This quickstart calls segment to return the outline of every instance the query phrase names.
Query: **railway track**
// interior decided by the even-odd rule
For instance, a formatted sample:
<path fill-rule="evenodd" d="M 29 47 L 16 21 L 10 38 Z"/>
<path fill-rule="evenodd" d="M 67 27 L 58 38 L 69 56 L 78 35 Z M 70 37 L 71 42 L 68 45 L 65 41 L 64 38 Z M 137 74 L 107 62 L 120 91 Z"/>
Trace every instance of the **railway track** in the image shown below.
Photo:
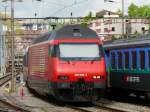
<path fill-rule="evenodd" d="M 76 110 L 80 112 L 104 112 L 102 111 L 107 112 L 129 112 L 127 111 L 115 108 L 108 107 L 97 105 L 95 105 L 91 107 L 78 107 L 70 105 L 65 106 L 74 110 Z"/>
<path fill-rule="evenodd" d="M 117 111 L 120 112 L 118 111 L 123 112 L 150 112 L 150 107 L 148 106 L 141 105 L 136 103 L 137 104 L 135 104 L 128 102 L 123 102 L 112 100 L 107 99 L 103 99 L 98 102 L 94 102 L 94 105 L 101 107 L 107 108 L 111 108 L 113 112 L 113 109 L 115 111 Z"/>
<path fill-rule="evenodd" d="M 120 108 L 119 106 L 117 107 L 113 106 L 109 106 L 102 103 L 97 103 L 95 102 L 93 103 L 97 109 L 98 108 L 108 111 L 113 112 L 129 112 L 132 111 L 124 108 Z"/>
<path fill-rule="evenodd" d="M 0 112 L 17 112 L 15 111 L 20 112 L 32 112 L 30 111 L 29 110 L 19 106 L 14 103 L 11 102 L 6 99 L 4 95 L 1 95 L 0 98 Z M 0 78 L 0 87 L 4 87 L 2 86 L 6 84 L 11 80 L 11 73 L 7 73 L 7 74 L 1 77 Z M 17 76 L 16 74 L 15 76 Z"/>
<path fill-rule="evenodd" d="M 1 77 L 0 78 L 0 87 L 1 87 L 6 83 L 11 80 L 12 76 L 11 78 L 11 73 L 7 73 L 7 74 Z M 14 76 L 17 76 L 18 73 L 14 73 L 17 74 Z"/>
<path fill-rule="evenodd" d="M 17 112 L 15 111 L 20 112 L 31 112 L 31 111 L 18 106 L 7 101 L 0 99 L 0 112 L 7 112 L 11 111 L 12 112 Z"/>
<path fill-rule="evenodd" d="M 83 107 L 78 107 L 70 105 L 66 105 L 65 107 L 70 108 L 77 111 L 84 112 L 93 112 L 88 110 L 81 108 Z"/>
<path fill-rule="evenodd" d="M 11 73 L 6 73 L 8 74 L 1 77 L 0 78 L 0 87 L 4 85 L 6 83 L 11 79 Z"/>
<path fill-rule="evenodd" d="M 104 111 L 109 112 L 150 112 L 150 110 L 149 106 L 145 106 L 137 104 L 128 103 L 122 102 L 111 100 L 106 99 L 102 99 L 98 102 L 93 102 L 93 105 L 90 107 L 80 107 L 80 106 L 78 107 L 70 105 L 67 105 L 68 108 L 71 108 L 78 111 L 85 112 L 104 112 L 102 111 L 106 112 Z"/>
<path fill-rule="evenodd" d="M 113 104 L 115 104 L 114 101 L 110 100 L 107 103 L 103 102 L 103 98 L 100 102 L 94 102 L 92 106 L 88 107 L 84 107 L 71 105 L 66 104 L 63 106 L 69 109 L 74 110 L 76 111 L 74 112 L 139 112 L 138 110 L 133 110 L 133 108 L 123 108 L 122 105 L 123 105 L 125 104 L 123 103 L 122 102 L 121 106 L 116 105 Z M 49 112 L 49 109 L 47 109 L 44 107 L 38 106 L 40 107 L 36 106 L 36 107 L 21 105 L 19 103 L 19 105 L 14 102 L 16 101 L 12 98 L 8 99 L 8 101 L 1 99 L 0 100 L 0 105 L 1 103 L 7 106 L 7 108 L 4 108 L 0 109 L 0 112 L 8 112 L 8 110 L 12 110 L 20 112 L 32 112 L 32 109 L 38 109 L 42 111 L 43 112 Z M 140 112 L 150 112 L 150 111 L 145 111 L 143 108 L 143 111 L 142 110 L 141 108 Z M 55 105 L 58 110 L 60 110 L 57 108 L 61 108 L 60 106 L 56 105 Z M 134 109 L 138 108 L 135 106 L 134 106 Z M 129 103 L 128 105 L 133 105 Z M 118 101 L 117 103 L 119 103 Z M 12 112 L 14 111 L 10 111 Z"/>

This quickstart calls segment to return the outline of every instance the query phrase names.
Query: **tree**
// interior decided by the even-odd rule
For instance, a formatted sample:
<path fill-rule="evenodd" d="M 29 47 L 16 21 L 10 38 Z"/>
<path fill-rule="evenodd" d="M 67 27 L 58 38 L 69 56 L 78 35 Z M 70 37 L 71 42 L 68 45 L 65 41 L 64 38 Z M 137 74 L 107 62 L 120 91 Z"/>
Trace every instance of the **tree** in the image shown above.
<path fill-rule="evenodd" d="M 150 11 L 149 13 L 150 7 L 149 5 L 145 5 L 140 7 L 139 7 L 138 11 L 139 17 L 150 17 Z"/>
<path fill-rule="evenodd" d="M 128 8 L 128 13 L 129 17 L 137 17 L 138 15 L 138 13 L 139 7 L 133 3 L 131 3 L 131 4 Z"/>
<path fill-rule="evenodd" d="M 129 17 L 135 17 L 133 18 L 137 17 L 141 17 L 145 18 L 150 17 L 150 5 L 136 6 L 136 5 L 132 3 L 128 8 L 128 13 Z"/>

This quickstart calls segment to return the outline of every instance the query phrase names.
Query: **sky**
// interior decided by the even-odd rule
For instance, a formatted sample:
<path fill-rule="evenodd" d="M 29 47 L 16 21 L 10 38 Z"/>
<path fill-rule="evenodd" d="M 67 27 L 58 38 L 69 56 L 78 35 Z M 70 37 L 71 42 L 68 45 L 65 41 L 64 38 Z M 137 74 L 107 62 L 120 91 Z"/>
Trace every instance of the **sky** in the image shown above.
<path fill-rule="evenodd" d="M 43 0 L 42 2 L 38 2 L 35 0 L 23 0 L 23 2 L 17 2 L 17 0 L 15 0 L 15 17 L 35 17 L 35 13 L 36 13 L 36 17 L 47 17 L 51 16 L 64 17 L 70 17 L 71 11 L 74 17 L 82 17 L 88 14 L 89 11 L 92 11 L 94 15 L 94 13 L 99 11 L 105 9 L 105 10 L 116 11 L 119 9 L 121 9 L 121 1 L 123 0 L 113 0 L 115 1 L 114 3 L 104 2 L 104 0 Z M 127 14 L 127 9 L 128 7 L 132 2 L 136 4 L 137 5 L 150 5 L 150 0 L 124 0 L 125 14 Z M 4 7 L 7 6 L 7 14 L 10 13 L 10 2 L 8 2 L 4 3 L 0 2 L 0 12 L 3 12 L 4 14 Z M 1 1 L 3 0 L 0 0 Z"/>

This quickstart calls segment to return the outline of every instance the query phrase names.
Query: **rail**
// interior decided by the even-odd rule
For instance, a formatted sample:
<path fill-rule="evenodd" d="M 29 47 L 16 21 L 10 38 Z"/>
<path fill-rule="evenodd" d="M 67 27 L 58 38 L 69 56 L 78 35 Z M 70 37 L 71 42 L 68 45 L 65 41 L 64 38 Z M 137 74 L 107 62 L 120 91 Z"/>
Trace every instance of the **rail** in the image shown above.
<path fill-rule="evenodd" d="M 0 86 L 2 86 L 11 79 L 11 73 L 8 73 L 8 74 L 1 77 L 0 78 Z"/>
<path fill-rule="evenodd" d="M 65 105 L 65 107 L 67 107 L 77 111 L 86 112 L 93 112 L 82 108 L 70 105 Z"/>
<path fill-rule="evenodd" d="M 0 78 L 0 87 L 4 85 L 6 83 L 11 80 L 11 73 L 7 73 L 7 74 L 1 77 Z M 14 75 L 17 76 L 17 75 L 18 74 Z"/>
<path fill-rule="evenodd" d="M 5 104 L 3 105 L 9 106 L 5 109 L 8 110 L 11 110 L 12 109 L 19 112 L 19 111 L 24 112 L 32 112 L 29 110 L 24 108 L 10 102 L 5 99 L 1 98 L 0 99 L 0 103 Z M 0 78 L 0 87 L 7 83 L 7 82 L 11 80 L 11 73 L 6 73 L 8 74 L 1 77 Z M 2 108 L 0 111 L 6 111 L 5 110 L 4 108 L 4 110 Z M 14 75 L 16 76 L 19 74 Z"/>
<path fill-rule="evenodd" d="M 20 112 L 18 111 L 25 112 L 31 112 L 31 111 L 18 106 L 7 101 L 0 99 L 0 102 L 8 106 L 12 109 L 12 108 L 17 111 Z M 5 110 L 0 110 L 3 111 Z M 9 108 L 8 109 L 9 111 Z"/>
<path fill-rule="evenodd" d="M 107 111 L 114 112 L 130 112 L 128 110 L 121 108 L 116 107 L 112 107 L 99 103 L 94 103 L 96 109 L 97 108 L 102 109 Z"/>
<path fill-rule="evenodd" d="M 86 108 L 82 107 L 78 107 L 70 105 L 66 105 L 65 107 L 67 107 L 77 111 L 84 112 L 94 112 L 100 110 L 101 111 L 106 110 L 104 111 L 117 112 L 129 112 L 126 110 L 115 108 L 111 108 L 111 107 L 98 104 L 94 104 L 92 107 L 88 107 Z"/>

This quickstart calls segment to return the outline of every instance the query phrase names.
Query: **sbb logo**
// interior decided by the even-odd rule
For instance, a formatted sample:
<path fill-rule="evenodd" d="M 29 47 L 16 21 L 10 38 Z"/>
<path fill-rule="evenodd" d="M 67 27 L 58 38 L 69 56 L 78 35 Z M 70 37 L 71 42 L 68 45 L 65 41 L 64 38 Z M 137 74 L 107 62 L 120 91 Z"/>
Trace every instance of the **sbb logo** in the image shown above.
<path fill-rule="evenodd" d="M 126 82 L 139 83 L 140 81 L 140 77 L 138 76 L 126 76 L 125 80 L 126 78 Z"/>

